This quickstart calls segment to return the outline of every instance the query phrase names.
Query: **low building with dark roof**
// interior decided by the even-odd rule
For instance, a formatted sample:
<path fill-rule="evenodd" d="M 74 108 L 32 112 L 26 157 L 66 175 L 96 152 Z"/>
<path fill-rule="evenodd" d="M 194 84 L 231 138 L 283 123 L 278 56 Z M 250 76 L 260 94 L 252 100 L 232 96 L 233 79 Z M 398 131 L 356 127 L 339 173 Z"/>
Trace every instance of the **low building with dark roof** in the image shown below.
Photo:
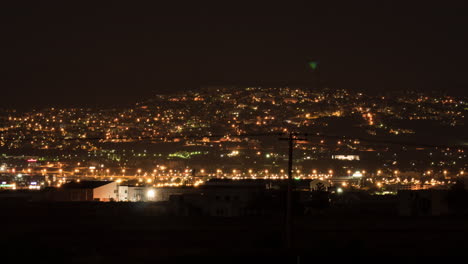
<path fill-rule="evenodd" d="M 117 201 L 117 183 L 110 181 L 81 181 L 79 182 L 73 182 L 67 183 L 63 185 L 58 189 L 49 193 L 48 200 L 57 201 Z"/>

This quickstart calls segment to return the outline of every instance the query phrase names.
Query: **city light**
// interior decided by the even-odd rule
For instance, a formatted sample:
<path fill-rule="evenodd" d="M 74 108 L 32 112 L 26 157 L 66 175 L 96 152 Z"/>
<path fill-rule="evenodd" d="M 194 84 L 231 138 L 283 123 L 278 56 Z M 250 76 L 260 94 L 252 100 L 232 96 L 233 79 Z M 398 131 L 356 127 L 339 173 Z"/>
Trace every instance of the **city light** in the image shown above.
<path fill-rule="evenodd" d="M 355 174 L 354 172 L 352 176 L 355 177 L 362 177 L 363 175 L 364 174 L 359 171 L 356 171 Z"/>
<path fill-rule="evenodd" d="M 10 113 L 0 133 L 11 140 L 11 151 L 20 153 L 24 147 L 58 153 L 53 156 L 4 156 L 5 162 L 0 165 L 0 171 L 19 183 L 28 177 L 40 177 L 47 187 L 78 180 L 112 181 L 118 175 L 118 183 L 163 186 L 200 186 L 216 178 L 239 180 L 258 179 L 285 180 L 287 171 L 283 168 L 288 157 L 283 145 L 269 142 L 276 134 L 308 130 L 315 126 L 319 131 L 330 126 L 327 117 L 338 117 L 352 120 L 356 115 L 361 119 L 353 124 L 372 136 L 376 127 L 383 139 L 389 135 L 397 137 L 418 132 L 399 126 L 397 120 L 431 120 L 435 123 L 449 122 L 454 128 L 463 123 L 466 102 L 447 97 L 434 97 L 430 95 L 400 95 L 401 102 L 381 96 L 375 97 L 343 90 L 315 91 L 299 88 L 282 88 L 250 87 L 246 88 L 219 90 L 216 95 L 193 91 L 154 98 L 143 104 L 122 108 L 109 109 L 103 112 L 90 109 L 48 109 L 25 113 Z M 358 189 L 368 190 L 368 184 L 376 184 L 375 180 L 391 189 L 408 188 L 428 188 L 421 177 L 431 176 L 437 180 L 426 183 L 437 188 L 447 188 L 459 177 L 464 175 L 466 152 L 462 147 L 442 148 L 414 147 L 417 151 L 410 161 L 403 160 L 397 149 L 390 144 L 376 144 L 351 137 L 338 137 L 326 141 L 318 132 L 317 139 L 309 138 L 307 143 L 298 140 L 294 146 L 293 170 L 295 179 L 322 179 L 345 188 L 346 183 Z M 147 143 L 142 139 L 151 141 L 156 147 L 135 148 L 127 143 Z M 410 109 L 417 109 L 409 116 L 403 109 L 410 105 L 417 106 Z M 89 135 L 105 135 L 101 140 L 90 140 Z M 174 102 L 180 102 L 188 109 L 177 109 Z M 170 152 L 162 151 L 158 144 L 166 144 Z M 213 136 L 213 126 L 220 130 L 219 136 Z M 316 103 L 326 104 L 325 110 L 316 107 Z M 273 137 L 266 136 L 256 137 L 257 131 L 260 135 L 271 133 Z M 189 109 L 204 109 L 207 111 L 190 112 Z M 25 133 L 31 137 L 27 141 L 22 137 Z M 16 160 L 21 160 L 24 164 L 19 166 Z M 461 108 L 456 110 L 455 104 L 459 104 Z M 152 165 L 151 173 L 146 170 Z M 206 100 L 209 96 L 216 100 Z M 381 176 L 393 176 L 386 179 Z M 352 99 L 345 102 L 344 98 Z"/>
<path fill-rule="evenodd" d="M 147 192 L 147 196 L 150 200 L 151 199 L 155 197 L 155 191 L 153 190 L 148 190 Z"/>

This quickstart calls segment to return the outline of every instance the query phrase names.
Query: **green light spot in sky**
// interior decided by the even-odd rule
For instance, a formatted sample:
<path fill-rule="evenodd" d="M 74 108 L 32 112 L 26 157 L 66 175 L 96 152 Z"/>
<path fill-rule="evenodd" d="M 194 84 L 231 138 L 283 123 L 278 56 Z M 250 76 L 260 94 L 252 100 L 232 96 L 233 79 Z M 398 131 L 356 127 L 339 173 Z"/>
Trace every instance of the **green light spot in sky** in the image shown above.
<path fill-rule="evenodd" d="M 318 62 L 316 62 L 312 61 L 314 62 L 309 62 L 309 66 L 310 66 L 312 70 L 316 70 L 318 66 Z"/>

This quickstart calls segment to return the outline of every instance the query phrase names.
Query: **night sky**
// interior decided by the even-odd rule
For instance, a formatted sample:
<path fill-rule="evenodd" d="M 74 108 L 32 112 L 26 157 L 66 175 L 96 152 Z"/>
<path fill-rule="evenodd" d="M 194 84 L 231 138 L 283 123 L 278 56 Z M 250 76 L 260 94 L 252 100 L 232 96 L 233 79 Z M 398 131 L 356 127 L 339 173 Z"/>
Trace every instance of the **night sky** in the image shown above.
<path fill-rule="evenodd" d="M 114 105 L 132 103 L 157 93 L 194 89 L 207 85 L 286 85 L 314 83 L 315 76 L 306 63 L 311 60 L 320 61 L 320 79 L 330 87 L 375 92 L 390 90 L 442 90 L 452 94 L 467 95 L 468 50 L 468 10 L 461 1 L 413 2 L 366 1 L 358 4 L 353 1 L 325 1 L 322 5 L 310 1 L 298 2 L 282 1 L 280 5 L 270 1 L 233 2 L 229 4 L 225 1 L 210 2 L 186 1 L 162 4 L 157 1 L 144 5 L 128 1 L 122 4 L 114 2 L 86 4 L 68 1 L 14 1 L 0 8 L 1 34 L 1 71 L 0 80 L 2 107 L 31 108 L 47 106 Z"/>

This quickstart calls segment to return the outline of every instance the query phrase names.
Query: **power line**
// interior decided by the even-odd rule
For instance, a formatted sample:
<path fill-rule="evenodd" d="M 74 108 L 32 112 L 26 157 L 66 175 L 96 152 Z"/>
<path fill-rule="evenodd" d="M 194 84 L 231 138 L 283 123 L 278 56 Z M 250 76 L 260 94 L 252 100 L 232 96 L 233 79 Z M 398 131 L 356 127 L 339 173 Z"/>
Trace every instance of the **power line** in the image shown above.
<path fill-rule="evenodd" d="M 58 138 L 54 138 L 55 140 L 72 141 L 86 141 L 84 140 L 93 141 L 100 141 L 111 142 L 114 140 L 135 140 L 144 141 L 163 140 L 186 139 L 220 138 L 231 137 L 273 137 L 290 135 L 290 133 L 246 133 L 244 134 L 233 135 L 223 134 L 195 135 L 151 136 L 142 136 L 134 137 L 116 138 L 94 137 L 76 137 L 72 138 L 68 137 Z M 432 144 L 417 142 L 400 141 L 376 139 L 364 138 L 363 137 L 328 135 L 317 133 L 293 133 L 294 135 L 299 136 L 317 138 L 324 138 L 340 140 L 350 139 L 351 140 L 356 140 L 373 144 L 381 144 L 396 145 L 417 147 L 430 148 L 452 148 L 467 149 L 468 145 L 452 144 L 453 145 L 443 144 Z M 39 138 L 27 137 L 29 138 L 24 137 L 20 140 L 27 141 L 36 140 Z M 7 139 L 3 141 L 16 140 L 18 139 Z M 115 142 L 119 144 L 124 142 Z"/>

